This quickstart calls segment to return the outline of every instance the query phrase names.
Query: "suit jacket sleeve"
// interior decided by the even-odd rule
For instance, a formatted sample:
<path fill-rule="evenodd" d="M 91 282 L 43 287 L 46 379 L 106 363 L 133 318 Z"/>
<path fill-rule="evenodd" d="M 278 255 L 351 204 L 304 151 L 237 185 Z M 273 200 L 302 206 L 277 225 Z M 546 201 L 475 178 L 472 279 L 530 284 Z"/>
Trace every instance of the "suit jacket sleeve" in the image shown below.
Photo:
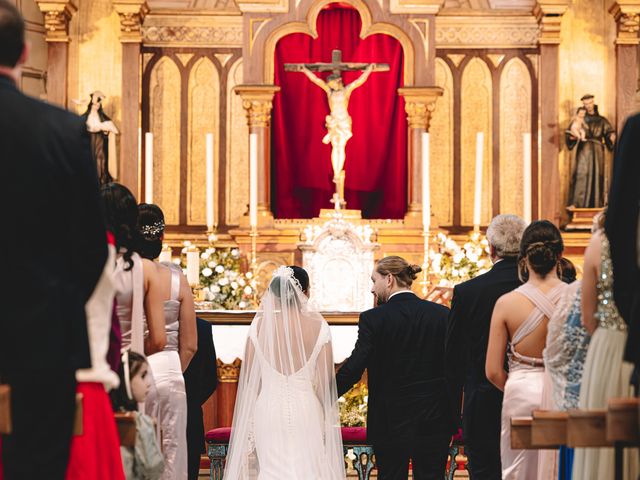
<path fill-rule="evenodd" d="M 102 211 L 100 207 L 96 168 L 91 154 L 89 136 L 82 122 L 78 119 L 73 142 L 74 147 L 71 153 L 73 160 L 72 198 L 70 208 L 72 212 L 72 231 L 70 237 L 74 243 L 73 248 L 73 277 L 76 281 L 76 288 L 84 302 L 88 300 L 94 289 L 103 270 L 107 257 L 107 241 Z"/>
<path fill-rule="evenodd" d="M 364 312 L 360 314 L 358 333 L 358 338 L 354 349 L 351 355 L 342 366 L 336 375 L 338 395 L 341 396 L 352 388 L 354 384 L 360 380 L 364 371 L 367 366 L 374 347 L 374 337 L 370 318 Z"/>
<path fill-rule="evenodd" d="M 204 337 L 202 344 L 204 349 L 201 383 L 202 386 L 200 400 L 201 406 L 213 394 L 216 389 L 218 384 L 217 369 L 217 361 L 215 348 L 212 336 L 212 327 L 210 323 L 203 320 L 206 324 L 199 330 L 199 336 L 201 333 Z"/>
<path fill-rule="evenodd" d="M 640 193 L 637 183 L 640 173 L 640 115 L 636 115 L 629 118 L 626 122 L 619 140 L 618 147 L 615 158 L 606 219 L 606 233 L 610 242 L 614 276 L 614 295 L 616 304 L 625 320 L 629 321 L 633 299 L 637 285 L 638 270 L 635 262 L 637 245 L 636 240 L 639 211 Z"/>
<path fill-rule="evenodd" d="M 458 425 L 461 413 L 462 395 L 465 373 L 467 357 L 464 352 L 468 352 L 469 348 L 468 330 L 467 325 L 468 312 L 465 303 L 461 298 L 461 290 L 457 287 L 455 287 L 450 312 L 448 318 L 445 345 L 445 375 L 447 383 L 449 398 L 452 408 L 453 419 Z"/>

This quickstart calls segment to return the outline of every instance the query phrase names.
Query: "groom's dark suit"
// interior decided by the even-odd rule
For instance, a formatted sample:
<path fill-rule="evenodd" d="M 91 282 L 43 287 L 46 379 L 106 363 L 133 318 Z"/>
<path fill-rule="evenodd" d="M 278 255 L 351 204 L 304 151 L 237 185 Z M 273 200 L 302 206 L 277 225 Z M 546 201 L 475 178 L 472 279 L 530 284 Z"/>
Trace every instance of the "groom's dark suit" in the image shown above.
<path fill-rule="evenodd" d="M 351 356 L 337 373 L 338 394 L 342 395 L 358 382 L 366 368 L 368 372 L 369 395 L 367 429 L 367 437 L 376 454 L 380 480 L 407 478 L 409 458 L 412 458 L 414 479 L 443 478 L 451 432 L 444 374 L 444 343 L 448 310 L 445 306 L 422 300 L 409 291 L 393 295 L 386 304 L 360 314 L 358 340 Z"/>
<path fill-rule="evenodd" d="M 455 422 L 459 422 L 462 403 L 462 391 L 464 385 L 464 402 L 463 429 L 466 452 L 469 458 L 469 467 L 473 479 L 499 480 L 501 476 L 500 443 L 502 392 L 493 386 L 487 379 L 485 373 L 485 365 L 491 317 L 496 301 L 503 295 L 517 288 L 520 284 L 517 273 L 517 263 L 515 258 L 506 258 L 494 265 L 490 271 L 455 287 L 447 331 L 445 354 L 446 375 L 450 393 L 450 399 Z"/>

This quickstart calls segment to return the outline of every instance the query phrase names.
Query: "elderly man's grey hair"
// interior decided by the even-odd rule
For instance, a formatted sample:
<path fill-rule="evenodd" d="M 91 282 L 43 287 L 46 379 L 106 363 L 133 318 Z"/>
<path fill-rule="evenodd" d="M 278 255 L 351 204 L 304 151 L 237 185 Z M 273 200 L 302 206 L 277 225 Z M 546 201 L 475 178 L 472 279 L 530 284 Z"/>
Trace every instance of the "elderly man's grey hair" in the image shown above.
<path fill-rule="evenodd" d="M 518 255 L 521 239 L 526 226 L 525 221 L 516 215 L 510 214 L 501 214 L 493 218 L 487 230 L 487 241 L 495 250 L 495 255 L 501 258 Z"/>

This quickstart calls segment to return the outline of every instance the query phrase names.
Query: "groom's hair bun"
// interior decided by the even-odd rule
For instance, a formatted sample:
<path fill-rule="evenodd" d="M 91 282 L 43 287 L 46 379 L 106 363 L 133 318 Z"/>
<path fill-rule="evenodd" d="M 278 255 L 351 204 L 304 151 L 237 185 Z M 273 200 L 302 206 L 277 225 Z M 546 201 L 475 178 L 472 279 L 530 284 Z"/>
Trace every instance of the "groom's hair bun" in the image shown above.
<path fill-rule="evenodd" d="M 388 256 L 378 261 L 376 265 L 376 271 L 382 275 L 387 275 L 391 274 L 395 277 L 399 287 L 405 288 L 409 288 L 422 270 L 420 266 L 413 264 L 409 264 L 404 258 L 397 256 Z"/>

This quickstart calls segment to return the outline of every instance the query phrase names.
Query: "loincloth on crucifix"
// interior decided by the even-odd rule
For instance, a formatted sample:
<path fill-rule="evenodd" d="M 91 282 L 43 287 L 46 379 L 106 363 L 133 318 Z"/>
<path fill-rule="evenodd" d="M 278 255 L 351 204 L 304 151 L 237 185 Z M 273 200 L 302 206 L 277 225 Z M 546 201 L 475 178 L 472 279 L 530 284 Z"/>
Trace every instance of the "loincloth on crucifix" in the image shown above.
<path fill-rule="evenodd" d="M 344 181 L 345 177 L 344 166 L 346 159 L 345 149 L 347 141 L 353 136 L 352 129 L 352 120 L 348 112 L 348 105 L 350 96 L 353 91 L 365 83 L 371 73 L 375 71 L 389 71 L 389 64 L 342 62 L 342 51 L 333 49 L 331 63 L 310 63 L 284 64 L 285 71 L 302 72 L 308 77 L 311 82 L 323 89 L 327 95 L 330 112 L 326 117 L 326 123 L 327 133 L 323 139 L 323 143 L 332 145 L 331 159 L 336 190 L 332 200 L 336 209 L 344 208 L 346 204 L 344 200 Z M 344 85 L 341 74 L 344 71 L 364 71 L 354 82 Z M 325 82 L 312 72 L 332 71 Z"/>

